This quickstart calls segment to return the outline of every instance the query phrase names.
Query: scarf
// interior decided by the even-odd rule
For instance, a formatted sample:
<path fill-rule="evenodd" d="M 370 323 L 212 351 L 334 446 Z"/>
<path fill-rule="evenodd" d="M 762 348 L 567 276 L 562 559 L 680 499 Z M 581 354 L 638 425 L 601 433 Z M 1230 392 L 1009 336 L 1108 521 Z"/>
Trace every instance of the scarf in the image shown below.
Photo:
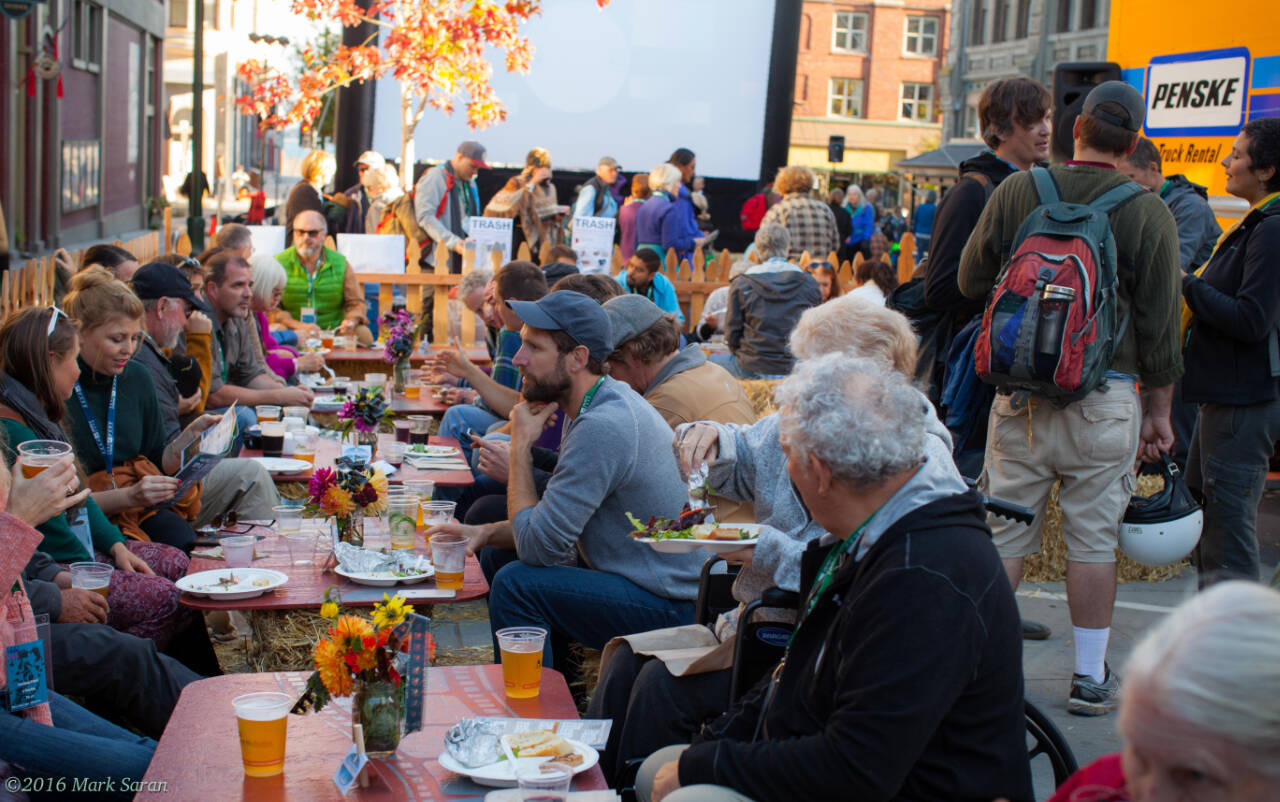
<path fill-rule="evenodd" d="M 39 400 L 30 390 L 7 373 L 0 373 L 0 403 L 15 411 L 23 420 L 24 424 L 34 432 L 38 439 L 55 440 L 63 442 L 69 442 L 67 435 L 59 426 L 51 421 Z"/>

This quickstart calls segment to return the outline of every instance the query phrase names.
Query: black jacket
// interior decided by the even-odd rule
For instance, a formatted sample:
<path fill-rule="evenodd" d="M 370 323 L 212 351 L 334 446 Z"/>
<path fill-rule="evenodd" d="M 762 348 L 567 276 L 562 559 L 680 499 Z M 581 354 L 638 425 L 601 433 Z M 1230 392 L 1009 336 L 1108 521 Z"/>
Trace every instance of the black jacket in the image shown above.
<path fill-rule="evenodd" d="M 839 242 L 843 245 L 853 231 L 852 220 L 849 211 L 841 204 L 828 203 L 828 206 L 832 211 L 835 216 L 839 238 Z"/>
<path fill-rule="evenodd" d="M 943 197 L 936 210 L 924 274 L 925 298 L 928 308 L 941 312 L 950 311 L 960 326 L 983 311 L 984 300 L 970 300 L 960 292 L 957 277 L 962 252 L 994 188 L 1006 177 L 1017 171 L 1012 166 L 989 151 L 985 151 L 961 163 L 959 170 L 962 177 Z M 979 173 L 990 179 L 991 185 L 988 189 L 977 179 L 965 173 Z"/>
<path fill-rule="evenodd" d="M 985 523 L 985 512 L 975 493 L 942 499 L 912 511 L 893 524 L 857 563 L 847 558 L 837 569 L 832 586 L 801 624 L 789 649 L 773 698 L 763 711 L 772 681 L 768 677 L 707 730 L 679 759 L 680 784 L 712 783 L 729 787 L 760 802 L 772 800 L 992 800 L 1003 796 L 1016 802 L 1033 799 L 1025 741 L 1020 625 L 1015 600 Z M 829 547 L 813 543 L 805 553 L 802 587 L 809 587 Z"/>
<path fill-rule="evenodd" d="M 788 344 L 790 334 L 803 312 L 821 302 L 821 292 L 814 277 L 798 268 L 751 270 L 733 279 L 730 286 L 725 328 L 727 345 L 743 369 L 757 374 L 780 375 L 789 373 L 794 363 Z M 774 261 L 757 267 L 778 266 Z"/>
<path fill-rule="evenodd" d="M 1272 375 L 1272 348 L 1280 356 L 1280 346 L 1276 342 L 1280 311 L 1280 202 L 1273 202 L 1268 208 L 1251 212 L 1213 255 L 1201 276 L 1186 275 L 1183 280 L 1183 295 L 1194 316 L 1184 354 L 1185 374 L 1182 381 L 1183 399 L 1188 402 L 1245 405 L 1280 399 L 1280 379 Z"/>

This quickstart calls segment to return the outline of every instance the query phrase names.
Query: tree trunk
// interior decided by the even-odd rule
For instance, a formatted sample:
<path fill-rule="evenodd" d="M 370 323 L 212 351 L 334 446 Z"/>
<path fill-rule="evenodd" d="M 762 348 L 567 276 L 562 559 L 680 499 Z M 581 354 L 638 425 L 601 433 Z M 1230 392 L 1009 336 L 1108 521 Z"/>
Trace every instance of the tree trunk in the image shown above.
<path fill-rule="evenodd" d="M 414 97 L 409 88 L 408 82 L 401 82 L 401 141 L 400 164 L 401 181 L 407 192 L 413 188 L 415 154 L 414 133 L 418 120 L 421 116 L 415 114 L 414 103 Z"/>

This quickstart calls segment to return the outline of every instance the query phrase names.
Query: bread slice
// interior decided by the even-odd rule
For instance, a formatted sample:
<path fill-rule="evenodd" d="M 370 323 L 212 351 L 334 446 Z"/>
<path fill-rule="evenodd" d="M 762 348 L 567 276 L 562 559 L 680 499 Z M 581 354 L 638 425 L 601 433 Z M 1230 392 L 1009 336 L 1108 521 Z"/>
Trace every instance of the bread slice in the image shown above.
<path fill-rule="evenodd" d="M 729 527 L 722 527 L 712 530 L 705 538 L 711 540 L 736 541 L 743 539 L 741 529 Z"/>
<path fill-rule="evenodd" d="M 507 743 L 516 753 L 518 757 L 552 757 L 573 753 L 573 748 L 567 741 L 549 730 L 533 730 L 507 736 Z"/>

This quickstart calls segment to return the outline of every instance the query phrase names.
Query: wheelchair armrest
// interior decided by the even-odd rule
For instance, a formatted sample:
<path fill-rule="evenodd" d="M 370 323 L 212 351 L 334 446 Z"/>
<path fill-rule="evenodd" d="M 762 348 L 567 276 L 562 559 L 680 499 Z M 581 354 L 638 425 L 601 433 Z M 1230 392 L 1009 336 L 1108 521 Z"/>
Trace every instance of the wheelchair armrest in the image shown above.
<path fill-rule="evenodd" d="M 765 607 L 787 609 L 797 609 L 800 603 L 800 596 L 798 592 L 788 591 L 775 586 L 767 589 L 763 592 L 760 600 L 761 606 Z"/>

